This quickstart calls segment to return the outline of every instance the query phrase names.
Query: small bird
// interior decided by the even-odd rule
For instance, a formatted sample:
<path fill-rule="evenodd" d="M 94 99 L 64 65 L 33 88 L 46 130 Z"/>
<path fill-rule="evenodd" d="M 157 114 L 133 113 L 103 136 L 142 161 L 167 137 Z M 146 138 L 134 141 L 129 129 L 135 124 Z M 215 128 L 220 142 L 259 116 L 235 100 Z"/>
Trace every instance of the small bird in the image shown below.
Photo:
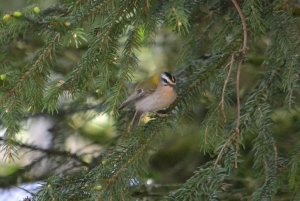
<path fill-rule="evenodd" d="M 176 80 L 174 76 L 167 72 L 165 72 L 160 75 L 160 79 L 158 84 L 155 90 L 148 90 L 141 88 L 138 89 L 124 101 L 121 105 L 119 109 L 122 109 L 126 107 L 134 104 L 136 110 L 133 118 L 131 124 L 130 128 L 135 128 L 139 123 L 141 117 L 144 113 L 149 112 L 154 112 L 166 108 L 174 102 L 177 96 L 175 88 L 176 84 Z"/>

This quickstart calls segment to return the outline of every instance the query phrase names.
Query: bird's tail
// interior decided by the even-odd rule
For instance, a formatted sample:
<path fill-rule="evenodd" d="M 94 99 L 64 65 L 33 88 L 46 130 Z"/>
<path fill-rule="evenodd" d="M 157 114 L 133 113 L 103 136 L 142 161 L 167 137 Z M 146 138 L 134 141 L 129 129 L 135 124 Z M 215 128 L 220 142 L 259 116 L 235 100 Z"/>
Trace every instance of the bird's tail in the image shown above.
<path fill-rule="evenodd" d="M 135 129 L 139 124 L 140 119 L 143 113 L 144 112 L 139 111 L 136 111 L 130 125 L 129 130 Z"/>

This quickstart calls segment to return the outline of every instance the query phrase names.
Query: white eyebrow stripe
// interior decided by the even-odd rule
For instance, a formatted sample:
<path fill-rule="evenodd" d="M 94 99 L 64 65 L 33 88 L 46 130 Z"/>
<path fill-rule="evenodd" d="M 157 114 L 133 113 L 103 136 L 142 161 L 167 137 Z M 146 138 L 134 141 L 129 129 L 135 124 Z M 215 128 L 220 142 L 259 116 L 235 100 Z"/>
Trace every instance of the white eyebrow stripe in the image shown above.
<path fill-rule="evenodd" d="M 162 78 L 167 80 L 167 82 L 172 83 L 173 83 L 172 79 L 171 81 L 169 77 L 164 74 L 161 75 Z"/>

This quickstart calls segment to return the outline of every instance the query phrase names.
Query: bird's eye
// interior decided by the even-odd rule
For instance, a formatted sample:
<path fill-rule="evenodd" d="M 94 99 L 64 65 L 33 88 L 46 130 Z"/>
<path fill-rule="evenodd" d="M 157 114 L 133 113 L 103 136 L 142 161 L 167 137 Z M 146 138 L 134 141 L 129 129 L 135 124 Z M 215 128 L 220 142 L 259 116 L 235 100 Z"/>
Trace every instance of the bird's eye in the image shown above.
<path fill-rule="evenodd" d="M 163 82 L 167 84 L 169 82 L 164 78 L 162 78 Z"/>

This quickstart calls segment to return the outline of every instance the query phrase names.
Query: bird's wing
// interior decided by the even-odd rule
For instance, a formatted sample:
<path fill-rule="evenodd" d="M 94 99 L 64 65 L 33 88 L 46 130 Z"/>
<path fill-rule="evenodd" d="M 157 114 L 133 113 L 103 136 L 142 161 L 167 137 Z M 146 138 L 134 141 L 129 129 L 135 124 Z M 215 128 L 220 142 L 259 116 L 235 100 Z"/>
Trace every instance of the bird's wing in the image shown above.
<path fill-rule="evenodd" d="M 148 95 L 149 94 L 142 89 L 139 89 L 137 90 L 124 101 L 119 108 L 120 109 L 122 109 L 131 104 L 144 97 Z"/>

